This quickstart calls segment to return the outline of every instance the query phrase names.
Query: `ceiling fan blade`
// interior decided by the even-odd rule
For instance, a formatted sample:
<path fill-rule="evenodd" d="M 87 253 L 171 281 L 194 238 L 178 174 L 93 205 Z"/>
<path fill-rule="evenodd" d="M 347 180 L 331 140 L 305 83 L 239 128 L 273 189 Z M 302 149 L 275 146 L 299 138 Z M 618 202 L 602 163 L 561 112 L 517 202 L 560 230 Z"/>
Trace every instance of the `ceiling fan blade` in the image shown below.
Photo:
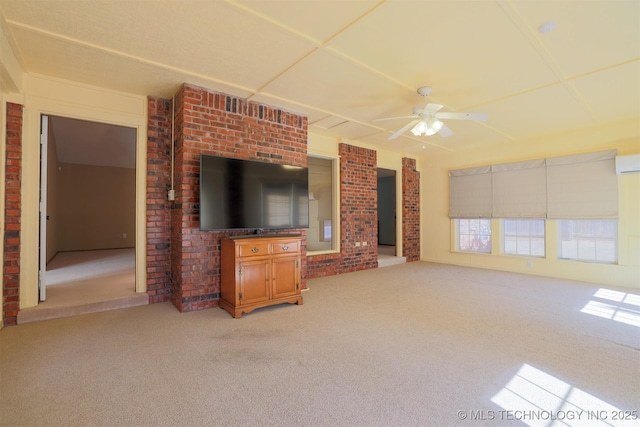
<path fill-rule="evenodd" d="M 467 120 L 471 120 L 484 121 L 488 120 L 488 114 L 476 113 L 450 112 L 440 112 L 433 115 L 439 119 L 450 119 Z"/>
<path fill-rule="evenodd" d="M 421 119 L 415 119 L 397 131 L 388 138 L 390 140 L 397 138 L 400 135 L 417 124 Z"/>
<path fill-rule="evenodd" d="M 400 116 L 394 117 L 382 118 L 374 119 L 373 122 L 383 121 L 387 120 L 402 119 L 411 118 L 415 118 L 419 116 L 415 115 L 411 115 L 409 116 Z"/>
<path fill-rule="evenodd" d="M 442 137 L 448 137 L 452 135 L 453 133 L 453 132 L 450 128 L 443 124 L 441 128 L 438 132 L 438 134 Z"/>
<path fill-rule="evenodd" d="M 425 106 L 426 107 L 422 110 L 422 114 L 427 115 L 432 115 L 434 114 L 442 108 L 444 106 L 440 104 L 430 103 Z"/>

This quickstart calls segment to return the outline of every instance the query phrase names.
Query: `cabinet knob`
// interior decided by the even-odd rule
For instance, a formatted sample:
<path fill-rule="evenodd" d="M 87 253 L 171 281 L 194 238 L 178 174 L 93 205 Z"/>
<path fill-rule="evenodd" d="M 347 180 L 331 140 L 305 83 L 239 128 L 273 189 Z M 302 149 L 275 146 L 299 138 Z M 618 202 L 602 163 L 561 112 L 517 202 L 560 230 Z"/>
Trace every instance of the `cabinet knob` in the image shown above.
<path fill-rule="evenodd" d="M 288 245 L 283 245 L 282 248 L 285 252 L 286 251 L 289 249 Z"/>
<path fill-rule="evenodd" d="M 260 250 L 256 247 L 255 247 L 251 249 L 252 253 L 256 253 Z"/>

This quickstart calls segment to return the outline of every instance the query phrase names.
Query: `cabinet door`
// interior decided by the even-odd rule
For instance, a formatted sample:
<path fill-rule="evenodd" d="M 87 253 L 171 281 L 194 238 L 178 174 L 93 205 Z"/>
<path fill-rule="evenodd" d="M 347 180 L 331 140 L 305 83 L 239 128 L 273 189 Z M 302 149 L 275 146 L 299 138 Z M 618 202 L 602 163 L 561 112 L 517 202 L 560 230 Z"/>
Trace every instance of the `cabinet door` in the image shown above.
<path fill-rule="evenodd" d="M 270 260 L 258 260 L 256 261 L 244 261 L 240 263 L 240 279 L 238 300 L 240 305 L 250 304 L 268 300 L 270 299 Z"/>
<path fill-rule="evenodd" d="M 272 267 L 273 289 L 273 299 L 297 294 L 300 292 L 299 283 L 299 261 L 298 257 L 286 257 L 282 258 L 273 259 Z"/>

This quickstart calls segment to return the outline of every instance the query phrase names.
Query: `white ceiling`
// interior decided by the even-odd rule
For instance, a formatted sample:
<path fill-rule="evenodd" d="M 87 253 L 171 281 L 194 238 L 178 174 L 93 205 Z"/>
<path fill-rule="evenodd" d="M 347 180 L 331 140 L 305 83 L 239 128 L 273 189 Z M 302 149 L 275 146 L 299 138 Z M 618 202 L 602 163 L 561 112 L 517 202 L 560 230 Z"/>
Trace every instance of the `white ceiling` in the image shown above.
<path fill-rule="evenodd" d="M 408 153 L 428 153 L 432 150 L 457 150 L 526 139 L 533 136 L 629 120 L 640 120 L 640 1 L 605 0 L 407 1 L 269 1 L 255 0 L 199 1 L 188 0 L 122 1 L 112 0 L 68 1 L 0 0 L 3 23 L 23 70 L 137 94 L 170 97 L 186 82 L 308 115 L 309 131 Z M 444 110 L 488 113 L 488 122 L 447 121 L 454 134 L 450 138 L 404 136 L 392 141 L 386 140 L 406 120 L 372 121 L 377 118 L 409 115 L 421 99 L 415 90 L 423 85 L 433 88 L 429 101 L 444 104 Z M 554 30 L 543 35 L 537 28 L 548 20 L 557 22 Z"/>

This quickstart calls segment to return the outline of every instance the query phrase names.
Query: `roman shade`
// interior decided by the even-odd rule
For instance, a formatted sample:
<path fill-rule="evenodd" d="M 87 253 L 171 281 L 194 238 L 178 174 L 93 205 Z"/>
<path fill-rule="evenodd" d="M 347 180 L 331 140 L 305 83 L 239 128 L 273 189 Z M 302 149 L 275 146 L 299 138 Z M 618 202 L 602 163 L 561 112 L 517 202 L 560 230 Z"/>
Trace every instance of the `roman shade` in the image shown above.
<path fill-rule="evenodd" d="M 618 217 L 618 180 L 615 170 L 615 162 L 616 150 L 606 151 L 576 155 L 558 157 L 547 159 L 547 189 L 548 207 L 547 218 L 554 219 L 609 219 Z"/>
<path fill-rule="evenodd" d="M 542 218 L 546 217 L 547 205 L 546 195 L 547 191 L 545 164 L 544 159 L 503 164 L 492 166 L 493 203 L 492 216 L 500 218 Z"/>
<path fill-rule="evenodd" d="M 603 219 L 618 218 L 618 183 L 615 167 L 616 149 L 598 152 L 454 170 L 449 171 L 450 183 L 450 218 L 537 218 L 560 219 Z"/>
<path fill-rule="evenodd" d="M 491 166 L 479 167 L 455 170 L 449 171 L 450 181 L 450 217 L 461 218 L 484 218 L 491 217 L 492 211 L 492 187 Z"/>

